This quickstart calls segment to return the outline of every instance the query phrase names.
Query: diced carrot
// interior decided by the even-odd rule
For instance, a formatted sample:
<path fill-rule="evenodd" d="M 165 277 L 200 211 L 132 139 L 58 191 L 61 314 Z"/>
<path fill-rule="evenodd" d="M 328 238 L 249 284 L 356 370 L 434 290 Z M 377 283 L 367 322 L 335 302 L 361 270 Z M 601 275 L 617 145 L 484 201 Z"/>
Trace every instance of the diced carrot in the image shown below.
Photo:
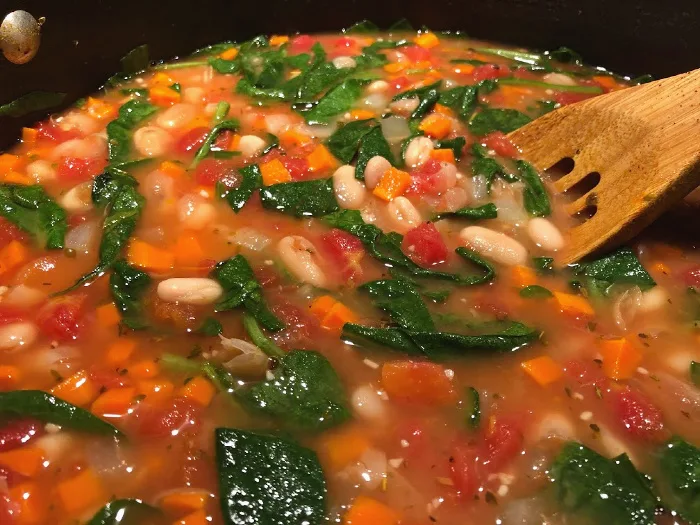
<path fill-rule="evenodd" d="M 553 292 L 555 299 L 560 307 L 561 311 L 578 315 L 587 316 L 594 316 L 595 312 L 591 305 L 584 297 L 577 295 L 561 292 L 557 292 Z"/>
<path fill-rule="evenodd" d="M 338 301 L 323 318 L 320 324 L 322 328 L 331 332 L 334 333 L 340 334 L 344 325 L 347 323 L 353 323 L 358 320 L 358 316 L 351 310 L 343 304 Z"/>
<path fill-rule="evenodd" d="M 90 378 L 85 370 L 80 370 L 51 389 L 52 394 L 69 403 L 83 407 L 91 403 L 99 394 L 98 388 L 94 381 Z"/>
<path fill-rule="evenodd" d="M 26 151 L 26 158 L 30 160 L 45 159 L 49 156 L 52 151 L 52 148 L 46 147 L 36 148 L 38 147 L 34 147 Z"/>
<path fill-rule="evenodd" d="M 289 149 L 295 147 L 304 146 L 312 142 L 312 138 L 305 134 L 295 130 L 288 130 L 280 135 L 280 142 L 281 146 L 285 149 Z"/>
<path fill-rule="evenodd" d="M 410 185 L 412 180 L 410 175 L 406 172 L 391 167 L 383 174 L 379 182 L 373 191 L 374 195 L 388 202 L 403 194 L 404 192 Z"/>
<path fill-rule="evenodd" d="M 521 368 L 528 374 L 541 386 L 546 386 L 558 380 L 563 374 L 563 368 L 548 355 L 544 355 L 539 357 L 525 361 L 521 363 Z"/>
<path fill-rule="evenodd" d="M 504 103 L 508 105 L 516 105 L 521 102 L 523 98 L 529 96 L 532 92 L 532 90 L 528 88 L 520 86 L 503 85 L 499 87 L 499 91 L 502 95 L 504 99 Z"/>
<path fill-rule="evenodd" d="M 671 270 L 667 265 L 662 262 L 658 262 L 651 265 L 652 272 L 655 273 L 667 275 L 670 275 L 671 271 Z"/>
<path fill-rule="evenodd" d="M 202 127 L 206 127 L 210 125 L 209 120 L 205 116 L 200 114 L 196 117 L 188 124 L 184 127 L 183 131 L 188 131 L 192 129 Z"/>
<path fill-rule="evenodd" d="M 118 387 L 106 391 L 99 396 L 91 405 L 91 412 L 98 415 L 125 415 L 134 402 L 136 391 L 135 387 Z"/>
<path fill-rule="evenodd" d="M 118 325 L 121 320 L 121 316 L 118 309 L 114 303 L 107 303 L 96 308 L 95 312 L 97 320 L 102 327 L 109 328 Z"/>
<path fill-rule="evenodd" d="M 310 307 L 310 311 L 317 319 L 322 320 L 337 302 L 338 301 L 329 295 L 325 295 L 315 298 Z"/>
<path fill-rule="evenodd" d="M 474 72 L 475 68 L 476 67 L 470 64 L 458 64 L 453 67 L 453 72 L 457 73 L 458 74 L 470 75 Z"/>
<path fill-rule="evenodd" d="M 291 175 L 282 162 L 278 159 L 274 159 L 264 163 L 259 166 L 262 176 L 263 184 L 267 186 L 290 181 L 292 180 Z"/>
<path fill-rule="evenodd" d="M 19 172 L 15 171 L 8 171 L 3 177 L 4 182 L 9 184 L 30 185 L 34 184 L 34 180 L 28 176 Z"/>
<path fill-rule="evenodd" d="M 407 67 L 407 63 L 390 63 L 383 66 L 384 71 L 394 74 L 399 72 L 403 70 Z"/>
<path fill-rule="evenodd" d="M 0 391 L 14 390 L 18 384 L 22 377 L 21 371 L 18 367 L 10 365 L 0 365 Z"/>
<path fill-rule="evenodd" d="M 135 340 L 125 337 L 121 337 L 111 344 L 107 350 L 105 359 L 109 365 L 117 367 L 124 366 L 138 345 Z"/>
<path fill-rule="evenodd" d="M 237 133 L 232 134 L 232 135 L 228 145 L 227 150 L 232 151 L 238 150 L 241 138 L 241 135 Z"/>
<path fill-rule="evenodd" d="M 450 117 L 454 117 L 454 112 L 448 107 L 442 104 L 436 103 L 433 109 L 436 113 L 437 113 Z"/>
<path fill-rule="evenodd" d="M 179 395 L 190 399 L 202 406 L 208 406 L 216 393 L 216 389 L 212 383 L 204 377 L 198 376 L 189 381 L 179 389 Z"/>
<path fill-rule="evenodd" d="M 414 38 L 414 42 L 421 47 L 428 49 L 432 48 L 440 44 L 439 38 L 432 32 L 426 32 Z"/>
<path fill-rule="evenodd" d="M 10 523 L 20 525 L 39 525 L 45 522 L 46 517 L 49 505 L 49 501 L 46 494 L 41 489 L 39 485 L 34 482 L 29 482 L 25 481 L 16 485 L 9 489 L 9 494 L 11 502 L 18 507 L 17 519 Z"/>
<path fill-rule="evenodd" d="M 190 268 L 198 266 L 205 258 L 205 253 L 197 237 L 193 234 L 183 233 L 177 238 L 174 249 L 176 267 L 181 268 Z"/>
<path fill-rule="evenodd" d="M 289 37 L 288 36 L 278 35 L 274 35 L 270 37 L 270 45 L 273 46 L 279 46 L 284 44 L 288 42 L 289 41 Z"/>
<path fill-rule="evenodd" d="M 441 149 L 435 149 L 431 151 L 430 156 L 431 158 L 436 160 L 440 162 L 447 162 L 455 165 L 455 158 L 453 150 L 448 148 L 443 148 Z"/>
<path fill-rule="evenodd" d="M 159 166 L 158 171 L 165 174 L 169 176 L 177 179 L 181 178 L 186 175 L 186 171 L 184 167 L 179 163 L 171 161 L 163 161 Z"/>
<path fill-rule="evenodd" d="M 161 86 L 169 86 L 173 84 L 173 79 L 167 74 L 161 71 L 156 73 L 151 80 L 151 85 L 156 86 L 160 85 Z"/>
<path fill-rule="evenodd" d="M 151 103 L 160 106 L 170 106 L 180 101 L 181 97 L 181 94 L 167 86 L 158 85 L 153 87 L 149 90 L 149 99 Z"/>
<path fill-rule="evenodd" d="M 618 83 L 615 78 L 609 75 L 601 75 L 592 77 L 592 80 L 596 82 L 600 85 L 607 89 L 612 91 L 616 90 L 623 89 L 625 86 Z"/>
<path fill-rule="evenodd" d="M 359 460 L 362 455 L 371 445 L 366 432 L 354 426 L 342 428 L 338 431 L 323 435 L 319 447 L 320 455 L 327 467 L 329 471 L 338 471 L 342 469 L 352 462 Z"/>
<path fill-rule="evenodd" d="M 441 365 L 431 362 L 407 360 L 387 361 L 382 367 L 381 373 L 383 386 L 391 399 L 420 404 L 443 405 L 452 403 L 455 398 L 455 392 L 452 382 Z"/>
<path fill-rule="evenodd" d="M 514 285 L 520 288 L 537 284 L 537 276 L 536 272 L 532 269 L 528 267 L 520 265 L 512 267 L 512 280 Z"/>
<path fill-rule="evenodd" d="M 137 239 L 130 240 L 127 252 L 127 258 L 129 263 L 137 267 L 156 272 L 166 272 L 172 270 L 174 266 L 175 260 L 174 254 L 170 251 L 159 248 Z"/>
<path fill-rule="evenodd" d="M 237 48 L 233 47 L 232 47 L 220 53 L 219 58 L 223 59 L 224 60 L 233 60 L 237 56 L 239 52 Z"/>
<path fill-rule="evenodd" d="M 350 116 L 351 120 L 363 120 L 370 119 L 375 117 L 375 113 L 371 111 L 363 109 L 355 109 L 350 111 Z"/>
<path fill-rule="evenodd" d="M 642 360 L 642 353 L 625 338 L 602 341 L 600 350 L 603 362 L 602 369 L 607 376 L 615 380 L 621 380 L 631 378 L 635 373 Z"/>
<path fill-rule="evenodd" d="M 452 128 L 452 120 L 444 115 L 437 113 L 433 113 L 424 118 L 418 128 L 425 133 L 428 137 L 440 139 L 445 138 L 450 132 Z"/>
<path fill-rule="evenodd" d="M 34 128 L 24 127 L 22 129 L 22 142 L 27 145 L 31 147 L 35 145 L 38 138 L 38 130 Z"/>
<path fill-rule="evenodd" d="M 205 510 L 199 510 L 192 513 L 188 514 L 179 520 L 173 522 L 173 525 L 209 525 L 209 523 Z"/>
<path fill-rule="evenodd" d="M 30 250 L 17 240 L 13 240 L 0 250 L 0 275 L 10 272 L 25 262 L 29 260 L 30 256 Z"/>
<path fill-rule="evenodd" d="M 159 505 L 162 510 L 169 515 L 177 517 L 204 509 L 209 496 L 208 492 L 201 490 L 184 490 L 167 494 L 160 499 Z"/>
<path fill-rule="evenodd" d="M 14 171 L 20 168 L 19 167 L 21 162 L 20 156 L 6 153 L 0 155 L 0 175 L 3 175 L 11 171 Z"/>
<path fill-rule="evenodd" d="M 323 144 L 319 144 L 314 149 L 307 157 L 307 161 L 311 172 L 321 172 L 332 168 L 336 166 L 336 161 L 330 152 Z"/>
<path fill-rule="evenodd" d="M 29 478 L 34 477 L 41 468 L 44 458 L 44 453 L 39 447 L 30 445 L 21 447 L 10 451 L 0 453 L 0 466 L 6 467 L 15 472 Z"/>
<path fill-rule="evenodd" d="M 98 505 L 104 502 L 108 496 L 98 475 L 92 469 L 88 468 L 71 478 L 59 482 L 56 489 L 64 510 L 69 513 L 76 513 Z"/>
<path fill-rule="evenodd" d="M 343 517 L 343 525 L 397 525 L 400 520 L 400 514 L 390 507 L 368 496 L 360 495 L 355 500 L 350 508 Z"/>
<path fill-rule="evenodd" d="M 174 384 L 170 381 L 166 380 L 140 380 L 137 384 L 137 389 L 138 393 L 145 396 L 149 402 L 158 403 L 168 399 L 172 397 L 175 390 Z"/>
<path fill-rule="evenodd" d="M 150 359 L 146 359 L 128 366 L 129 376 L 139 379 L 150 379 L 155 377 L 160 373 L 159 365 L 154 361 Z"/>
<path fill-rule="evenodd" d="M 112 120 L 117 114 L 117 109 L 114 105 L 99 99 L 88 97 L 85 107 L 88 113 L 92 116 L 98 119 L 103 119 Z"/>

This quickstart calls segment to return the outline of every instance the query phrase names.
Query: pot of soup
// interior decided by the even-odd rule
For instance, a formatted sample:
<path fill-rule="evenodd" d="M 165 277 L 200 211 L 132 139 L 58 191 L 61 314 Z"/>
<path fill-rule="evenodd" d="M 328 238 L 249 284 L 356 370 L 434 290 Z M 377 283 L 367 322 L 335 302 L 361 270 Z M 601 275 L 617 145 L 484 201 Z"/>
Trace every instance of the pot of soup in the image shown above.
<path fill-rule="evenodd" d="M 22 65 L 0 62 L 0 338 L 0 523 L 4 525 L 276 524 L 417 525 L 575 523 L 700 524 L 700 253 L 696 210 L 682 220 L 670 215 L 629 244 L 566 267 L 555 264 L 568 230 L 580 219 L 564 211 L 573 194 L 555 195 L 550 189 L 557 170 L 540 173 L 520 156 L 507 133 L 562 106 L 632 86 L 698 66 L 700 17 L 694 3 L 504 2 L 317 5 L 313 2 L 240 5 L 205 0 L 194 5 L 27 2 L 23 7 L 41 24 L 37 55 Z"/>

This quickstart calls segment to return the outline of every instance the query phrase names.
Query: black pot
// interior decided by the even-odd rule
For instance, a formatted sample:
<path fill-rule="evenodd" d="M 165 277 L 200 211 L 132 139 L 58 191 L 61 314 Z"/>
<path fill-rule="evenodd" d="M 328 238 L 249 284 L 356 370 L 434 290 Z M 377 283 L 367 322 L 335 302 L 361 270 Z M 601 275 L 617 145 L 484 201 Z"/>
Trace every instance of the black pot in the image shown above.
<path fill-rule="evenodd" d="M 164 2 L 144 0 L 71 0 L 67 2 L 52 0 L 29 0 L 4 4 L 6 9 L 25 9 L 37 17 L 46 16 L 40 51 L 34 60 L 23 66 L 12 65 L 0 57 L 0 105 L 32 90 L 67 92 L 64 106 L 95 90 L 119 68 L 119 60 L 127 51 L 148 42 L 153 59 L 167 59 L 205 45 L 225 40 L 243 40 L 260 33 L 335 31 L 362 19 L 370 19 L 383 28 L 401 18 L 406 18 L 416 26 L 424 25 L 434 29 L 463 30 L 474 37 L 539 49 L 550 49 L 565 45 L 580 52 L 587 62 L 632 75 L 649 73 L 658 78 L 698 67 L 700 60 L 700 8 L 697 0 L 433 0 L 398 1 L 394 0 L 332 0 L 252 1 L 209 0 Z M 0 149 L 15 142 L 21 126 L 42 118 L 44 114 L 36 113 L 18 118 L 0 118 Z"/>

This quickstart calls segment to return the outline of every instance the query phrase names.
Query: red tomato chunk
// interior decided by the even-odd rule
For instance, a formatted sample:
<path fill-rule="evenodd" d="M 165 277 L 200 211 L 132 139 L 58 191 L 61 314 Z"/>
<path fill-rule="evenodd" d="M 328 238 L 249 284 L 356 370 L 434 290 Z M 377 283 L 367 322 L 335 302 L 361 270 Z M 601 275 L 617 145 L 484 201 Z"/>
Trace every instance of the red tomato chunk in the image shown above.
<path fill-rule="evenodd" d="M 433 223 L 424 223 L 419 226 L 407 232 L 402 241 L 402 249 L 404 253 L 420 266 L 427 268 L 446 261 L 448 256 L 448 252 L 447 247 L 441 235 Z"/>

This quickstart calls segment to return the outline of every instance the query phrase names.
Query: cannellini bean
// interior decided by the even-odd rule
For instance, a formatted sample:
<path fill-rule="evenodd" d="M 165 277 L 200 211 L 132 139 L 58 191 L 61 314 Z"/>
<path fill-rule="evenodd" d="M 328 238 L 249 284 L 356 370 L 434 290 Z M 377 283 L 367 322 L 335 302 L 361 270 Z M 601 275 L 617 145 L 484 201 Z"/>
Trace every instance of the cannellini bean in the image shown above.
<path fill-rule="evenodd" d="M 682 375 L 685 378 L 687 374 L 692 360 L 697 361 L 697 353 L 689 349 L 681 348 L 673 348 L 664 352 L 663 357 L 666 364 L 671 370 Z"/>
<path fill-rule="evenodd" d="M 372 94 L 377 93 L 384 93 L 390 88 L 390 84 L 383 80 L 377 80 L 370 83 L 367 87 L 367 92 Z"/>
<path fill-rule="evenodd" d="M 333 185 L 336 198 L 340 206 L 347 209 L 359 209 L 362 205 L 366 198 L 367 192 L 364 185 L 360 181 L 355 178 L 355 167 L 348 165 L 344 165 L 337 169 L 333 175 Z"/>
<path fill-rule="evenodd" d="M 412 167 L 418 166 L 426 162 L 430 157 L 430 155 L 434 148 L 432 141 L 426 137 L 417 137 L 412 139 L 406 148 L 405 153 L 405 162 L 407 166 Z"/>
<path fill-rule="evenodd" d="M 273 134 L 277 135 L 286 128 L 291 125 L 291 120 L 289 116 L 282 114 L 273 114 L 271 115 L 266 115 L 264 118 L 267 131 Z"/>
<path fill-rule="evenodd" d="M 175 182 L 172 177 L 158 170 L 153 170 L 147 174 L 142 184 L 142 192 L 147 198 L 147 199 L 161 202 L 172 198 L 174 194 Z"/>
<path fill-rule="evenodd" d="M 390 222 L 394 229 L 400 233 L 405 233 L 421 224 L 422 220 L 421 215 L 411 201 L 404 196 L 397 197 L 387 204 L 387 210 Z"/>
<path fill-rule="evenodd" d="M 254 228 L 244 227 L 237 230 L 233 235 L 228 238 L 229 242 L 230 242 L 253 251 L 260 251 L 267 247 L 271 243 L 271 239 Z"/>
<path fill-rule="evenodd" d="M 27 175 L 32 178 L 38 183 L 43 183 L 56 178 L 56 171 L 48 160 L 37 160 L 27 165 L 26 169 Z"/>
<path fill-rule="evenodd" d="M 240 138 L 238 149 L 241 151 L 243 158 L 251 158 L 260 154 L 265 149 L 266 143 L 263 139 L 254 135 L 245 135 Z"/>
<path fill-rule="evenodd" d="M 146 126 L 139 129 L 134 133 L 133 142 L 135 147 L 139 153 L 148 157 L 162 156 L 169 150 L 173 140 L 171 136 L 167 131 L 155 126 Z"/>
<path fill-rule="evenodd" d="M 3 297 L 2 304 L 26 308 L 38 305 L 46 299 L 47 295 L 45 292 L 39 289 L 21 284 L 10 288 Z"/>
<path fill-rule="evenodd" d="M 649 290 L 642 292 L 640 303 L 638 306 L 638 311 L 646 313 L 655 311 L 662 308 L 668 304 L 669 295 L 666 289 L 657 285 Z"/>
<path fill-rule="evenodd" d="M 76 449 L 76 437 L 68 432 L 60 432 L 52 432 L 40 437 L 33 442 L 33 445 L 39 448 L 43 454 L 44 460 L 51 464 L 60 462 L 66 455 L 70 453 L 72 449 Z"/>
<path fill-rule="evenodd" d="M 402 99 L 392 102 L 389 106 L 393 114 L 397 114 L 403 116 L 408 116 L 418 107 L 419 103 L 419 99 L 416 97 Z"/>
<path fill-rule="evenodd" d="M 432 180 L 433 190 L 436 194 L 441 194 L 457 185 L 457 169 L 454 164 L 447 162 L 441 162 L 440 170 L 436 173 Z"/>
<path fill-rule="evenodd" d="M 566 440 L 575 438 L 576 432 L 575 428 L 570 418 L 563 414 L 555 413 L 547 413 L 535 426 L 533 430 L 533 438 L 537 440 L 545 439 L 554 437 Z"/>
<path fill-rule="evenodd" d="M 383 113 L 386 107 L 389 102 L 389 98 L 382 94 L 371 94 L 365 98 L 363 102 L 364 106 L 372 110 L 376 113 Z"/>
<path fill-rule="evenodd" d="M 194 194 L 188 194 L 179 199 L 177 206 L 178 216 L 180 221 L 184 228 L 192 230 L 201 230 L 212 223 L 216 215 L 216 210 L 213 205 L 208 202 L 198 195 Z"/>
<path fill-rule="evenodd" d="M 338 69 L 353 68 L 357 66 L 356 61 L 352 57 L 346 56 L 339 56 L 332 60 L 333 65 Z"/>
<path fill-rule="evenodd" d="M 523 245 L 505 234 L 482 227 L 478 226 L 470 226 L 461 230 L 460 236 L 467 245 L 483 256 L 505 265 L 514 265 L 525 264 L 527 257 L 527 251 Z"/>
<path fill-rule="evenodd" d="M 391 168 L 390 162 L 382 156 L 377 155 L 371 158 L 370 158 L 366 165 L 364 173 L 365 186 L 369 189 L 373 189 L 376 187 L 384 173 Z"/>
<path fill-rule="evenodd" d="M 92 189 L 92 181 L 86 181 L 86 182 L 76 185 L 65 193 L 60 201 L 63 208 L 70 212 L 77 213 L 81 213 L 89 210 L 93 208 L 93 204 L 91 195 Z"/>
<path fill-rule="evenodd" d="M 30 322 L 15 322 L 0 327 L 0 350 L 9 350 L 29 346 L 37 339 L 38 331 L 37 326 Z"/>
<path fill-rule="evenodd" d="M 527 232 L 533 242 L 542 249 L 549 251 L 557 251 L 564 247 L 564 239 L 558 228 L 551 222 L 544 218 L 537 217 L 530 220 L 527 225 Z"/>
<path fill-rule="evenodd" d="M 385 402 L 379 395 L 376 389 L 369 385 L 364 385 L 359 387 L 352 393 L 351 400 L 352 406 L 357 415 L 363 419 L 372 420 L 380 420 L 384 418 L 386 414 Z"/>
<path fill-rule="evenodd" d="M 576 85 L 576 81 L 569 76 L 565 74 L 561 73 L 549 73 L 543 76 L 543 81 L 547 83 L 561 85 L 573 86 Z"/>
<path fill-rule="evenodd" d="M 290 272 L 299 280 L 310 284 L 319 288 L 324 288 L 327 283 L 326 276 L 314 259 L 317 251 L 312 243 L 302 236 L 286 236 L 278 244 L 278 252 L 282 261 Z"/>
<path fill-rule="evenodd" d="M 443 197 L 442 204 L 445 211 L 453 212 L 469 204 L 469 195 L 465 189 L 461 187 L 453 187 L 446 191 Z"/>
<path fill-rule="evenodd" d="M 85 135 L 86 135 L 96 132 L 100 127 L 99 121 L 87 114 L 80 111 L 73 111 L 56 120 L 60 129 L 67 131 L 76 130 Z"/>
<path fill-rule="evenodd" d="M 189 87 L 182 90 L 182 100 L 187 103 L 192 104 L 201 104 L 204 102 L 205 92 L 203 88 L 199 87 Z"/>
<path fill-rule="evenodd" d="M 204 113 L 208 116 L 213 116 L 216 111 L 218 107 L 218 103 L 215 103 L 211 102 L 213 103 L 208 103 L 204 108 Z"/>
<path fill-rule="evenodd" d="M 190 104 L 180 103 L 172 106 L 163 111 L 156 119 L 156 123 L 161 127 L 167 129 L 176 129 L 184 127 L 192 121 L 196 116 L 197 111 L 196 107 Z"/>
<path fill-rule="evenodd" d="M 89 158 L 104 158 L 107 154 L 107 146 L 106 139 L 99 135 L 94 134 L 82 139 L 72 139 L 64 142 L 54 148 L 50 155 L 51 159 L 58 159 L 62 157 Z"/>
<path fill-rule="evenodd" d="M 159 282 L 157 289 L 157 293 L 159 298 L 167 302 L 175 302 L 196 305 L 205 305 L 214 303 L 221 297 L 223 290 L 220 284 L 216 280 L 205 278 L 172 278 Z"/>

